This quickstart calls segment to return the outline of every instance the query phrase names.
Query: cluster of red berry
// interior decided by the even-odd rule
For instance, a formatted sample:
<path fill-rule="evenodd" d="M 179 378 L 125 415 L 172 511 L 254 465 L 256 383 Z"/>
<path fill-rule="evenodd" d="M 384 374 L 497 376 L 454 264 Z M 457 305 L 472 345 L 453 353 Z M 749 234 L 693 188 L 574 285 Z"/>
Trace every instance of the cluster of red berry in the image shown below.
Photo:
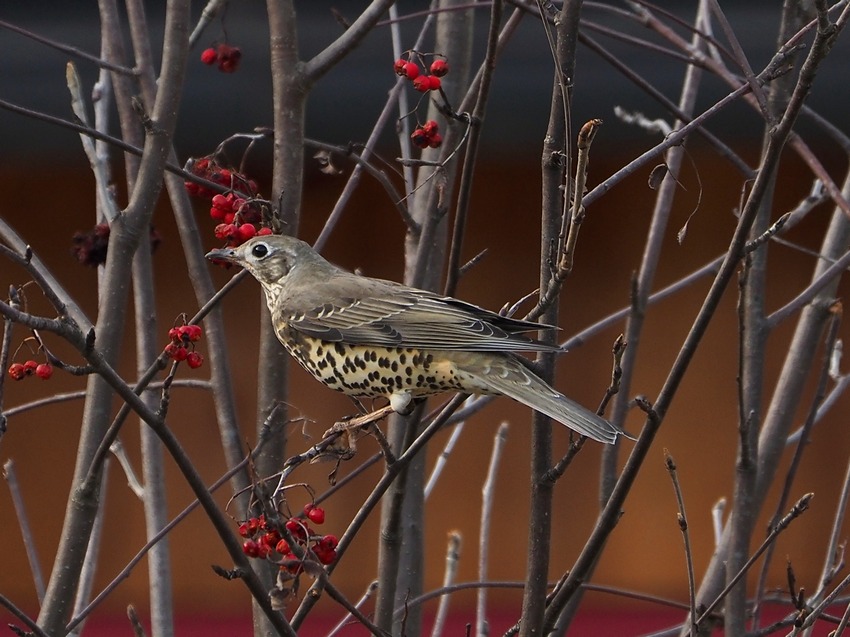
<path fill-rule="evenodd" d="M 441 89 L 441 77 L 445 76 L 449 70 L 447 62 L 443 59 L 437 59 L 432 62 L 429 68 L 430 75 L 423 74 L 422 70 L 419 65 L 408 57 L 408 59 L 400 58 L 394 62 L 394 70 L 397 75 L 404 77 L 412 81 L 414 89 L 423 93 Z"/>
<path fill-rule="evenodd" d="M 33 360 L 28 360 L 23 363 L 12 363 L 8 370 L 9 375 L 15 380 L 21 380 L 28 376 L 36 375 L 43 380 L 47 380 L 53 375 L 53 366 L 48 362 L 40 364 Z"/>
<path fill-rule="evenodd" d="M 207 65 L 218 64 L 218 70 L 225 73 L 232 73 L 236 71 L 242 56 L 240 48 L 225 44 L 219 44 L 215 47 L 211 47 L 204 50 L 201 54 L 201 61 Z"/>
<path fill-rule="evenodd" d="M 262 220 L 262 214 L 245 199 L 232 192 L 225 195 L 217 194 L 212 199 L 212 206 L 209 214 L 214 220 L 221 221 L 215 228 L 214 233 L 217 238 L 226 240 L 228 246 L 237 246 L 257 235 L 265 235 L 273 233 L 269 227 L 256 228 Z"/>
<path fill-rule="evenodd" d="M 226 245 L 236 247 L 256 235 L 265 235 L 273 233 L 270 228 L 261 226 L 263 219 L 262 210 L 257 198 L 258 188 L 256 183 L 237 171 L 222 167 L 212 157 L 204 157 L 194 161 L 189 168 L 193 174 L 223 186 L 231 191 L 226 194 L 222 194 L 195 182 L 186 181 L 185 186 L 189 194 L 211 200 L 210 217 L 218 223 L 214 231 L 216 237 L 226 241 Z"/>
<path fill-rule="evenodd" d="M 421 65 L 414 61 L 414 57 L 422 62 L 423 55 L 414 51 L 410 51 L 394 62 L 395 73 L 412 81 L 414 89 L 423 93 L 441 89 L 441 78 L 449 72 L 449 66 L 444 58 L 438 57 L 432 61 L 429 67 L 430 74 L 424 74 Z M 437 122 L 429 119 L 425 124 L 419 124 L 411 135 L 411 142 L 420 149 L 431 148 L 437 148 L 441 146 L 443 140 Z"/>
<path fill-rule="evenodd" d="M 223 167 L 211 155 L 192 160 L 186 170 L 197 176 L 217 184 L 226 189 L 231 190 L 248 199 L 256 198 L 258 191 L 258 187 L 255 181 L 249 179 L 237 171 Z M 211 199 L 219 192 L 192 181 L 185 181 L 186 191 L 191 195 L 207 199 Z"/>
<path fill-rule="evenodd" d="M 411 135 L 411 139 L 414 145 L 422 149 L 430 147 L 437 148 L 442 144 L 442 139 L 437 122 L 433 120 L 429 120 L 423 125 L 418 125 Z"/>
<path fill-rule="evenodd" d="M 202 328 L 198 325 L 190 325 L 184 324 L 170 329 L 168 335 L 171 341 L 165 348 L 166 354 L 172 359 L 179 362 L 185 361 L 189 367 L 195 369 L 201 367 L 203 363 L 203 356 L 194 349 L 196 341 L 199 341 L 202 335 Z"/>
<path fill-rule="evenodd" d="M 96 267 L 106 262 L 110 235 L 110 226 L 106 223 L 95 224 L 92 229 L 86 232 L 77 232 L 73 235 L 71 253 L 81 264 L 92 267 Z M 155 252 L 162 240 L 158 231 L 151 224 L 149 234 L 149 238 L 151 253 Z"/>
<path fill-rule="evenodd" d="M 249 519 L 239 525 L 239 535 L 245 539 L 243 543 L 243 552 L 250 557 L 266 559 L 273 557 L 273 553 L 277 553 L 280 557 L 281 568 L 294 575 L 302 571 L 301 559 L 296 556 L 287 540 L 282 538 L 279 532 L 268 524 L 264 516 L 260 515 Z M 310 548 L 318 560 L 325 565 L 331 564 L 336 558 L 337 537 L 329 534 L 323 535 L 316 534 L 310 527 L 309 522 L 319 525 L 323 524 L 325 519 L 325 510 L 310 503 L 304 506 L 304 518 L 296 517 L 290 518 L 285 524 L 286 529 L 295 541 L 304 549 Z"/>

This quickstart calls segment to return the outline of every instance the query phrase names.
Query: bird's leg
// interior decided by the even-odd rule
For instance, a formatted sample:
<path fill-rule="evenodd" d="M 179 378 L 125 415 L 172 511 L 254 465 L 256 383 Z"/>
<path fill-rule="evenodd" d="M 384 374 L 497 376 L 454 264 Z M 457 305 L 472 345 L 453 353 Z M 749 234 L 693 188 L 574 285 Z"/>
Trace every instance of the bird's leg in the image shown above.
<path fill-rule="evenodd" d="M 365 407 L 358 397 L 354 396 L 348 396 L 354 403 L 358 411 L 361 415 L 370 413 Z"/>
<path fill-rule="evenodd" d="M 395 456 L 387 439 L 375 422 L 371 422 L 368 426 L 368 430 L 372 433 L 381 448 L 387 465 L 392 465 L 396 460 Z"/>

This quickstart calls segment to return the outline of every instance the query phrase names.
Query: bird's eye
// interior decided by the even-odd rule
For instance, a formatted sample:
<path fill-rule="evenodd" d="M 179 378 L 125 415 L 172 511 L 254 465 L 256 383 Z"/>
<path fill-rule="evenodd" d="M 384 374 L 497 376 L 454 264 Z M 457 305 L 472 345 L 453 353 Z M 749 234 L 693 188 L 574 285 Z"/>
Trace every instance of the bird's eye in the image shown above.
<path fill-rule="evenodd" d="M 258 243 L 252 248 L 251 252 L 254 257 L 258 258 L 262 258 L 266 256 L 269 251 L 268 246 L 264 243 Z"/>

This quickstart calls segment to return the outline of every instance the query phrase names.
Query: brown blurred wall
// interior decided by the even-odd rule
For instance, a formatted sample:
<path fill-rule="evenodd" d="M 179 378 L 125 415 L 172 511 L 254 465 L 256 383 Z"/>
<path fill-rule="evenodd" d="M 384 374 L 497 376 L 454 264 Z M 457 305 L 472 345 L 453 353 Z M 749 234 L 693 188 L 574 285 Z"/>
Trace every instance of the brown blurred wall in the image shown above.
<path fill-rule="evenodd" d="M 729 291 L 694 361 L 630 497 L 594 581 L 686 601 L 686 574 L 673 492 L 663 464 L 662 448 L 669 449 L 676 459 L 685 496 L 698 578 L 711 555 L 713 544 L 709 508 L 720 498 L 731 498 L 737 422 L 735 373 L 737 337 L 734 289 Z M 480 495 L 494 432 L 502 419 L 510 422 L 507 447 L 499 477 L 490 573 L 493 579 L 522 580 L 527 526 L 529 411 L 502 398 L 471 420 L 427 506 L 427 589 L 441 582 L 447 532 L 460 529 L 464 539 L 459 581 L 474 579 Z M 496 310 L 537 287 L 539 176 L 536 156 L 484 163 L 476 178 L 466 258 L 487 247 L 488 255 L 462 281 L 457 296 Z M 644 170 L 591 207 L 580 235 L 575 272 L 566 283 L 560 310 L 564 337 L 628 304 L 630 278 L 638 266 L 653 201 Z M 0 177 L 4 193 L 0 214 L 15 226 L 93 317 L 96 271 L 76 265 L 69 255 L 70 236 L 93 223 L 93 179 L 76 163 L 21 169 L 6 164 Z M 62 522 L 83 404 L 77 400 L 12 417 L 0 445 L 0 459 L 13 459 L 44 570 L 49 571 Z M 722 252 L 734 226 L 741 179 L 695 147 L 693 166 L 686 168 L 655 287 L 668 284 Z M 792 558 L 800 585 L 815 586 L 849 442 L 845 425 L 846 396 L 815 432 L 791 494 L 817 493 L 812 510 L 780 539 L 776 555 Z M 337 263 L 369 275 L 401 279 L 403 226 L 381 191 L 370 182 L 362 184 L 325 254 Z M 244 587 L 213 575 L 209 565 L 230 565 L 203 514 L 195 512 L 170 535 L 178 610 L 214 608 L 219 612 L 246 612 Z M 589 445 L 557 486 L 552 576 L 569 568 L 592 524 L 597 505 L 599 445 Z M 654 398 L 702 300 L 708 279 L 650 309 L 633 391 Z M 248 280 L 224 301 L 245 448 L 254 442 L 256 336 L 261 308 L 259 286 Z M 104 538 L 95 590 L 107 584 L 145 542 L 142 506 L 127 488 L 124 476 L 114 461 L 109 471 Z M 225 471 L 212 409 L 200 390 L 175 390 L 172 397 L 169 424 L 209 483 Z M 611 342 L 623 328 L 622 322 L 560 359 L 557 385 L 583 404 L 595 407 L 609 382 Z M 163 346 L 171 317 L 197 310 L 173 225 L 163 205 L 154 221 L 165 239 L 155 258 Z M 35 598 L 19 530 L 15 524 L 8 489 L 0 487 L 0 592 L 32 610 Z M 326 390 L 293 366 L 292 406 L 312 422 L 305 429 L 314 439 L 334 420 L 353 411 L 349 399 Z M 374 575 L 377 537 L 376 515 L 372 516 L 334 576 L 340 588 L 356 599 Z M 776 308 L 809 280 L 812 259 L 777 245 L 771 249 L 772 277 L 769 304 Z M 306 190 L 302 238 L 314 240 L 344 181 L 311 171 Z M 375 468 L 355 479 L 346 492 L 327 501 L 327 532 L 341 533 L 380 474 Z M 85 381 L 58 372 L 48 383 L 35 379 L 6 385 L 6 409 L 51 393 L 80 390 Z M 110 598 L 108 607 L 119 612 L 129 602 L 145 606 L 147 578 L 143 561 Z M 809 188 L 790 160 L 785 166 L 776 206 L 777 214 L 793 206 Z M 822 207 L 794 232 L 793 240 L 815 248 L 829 211 Z M 169 460 L 167 464 L 170 515 L 178 513 L 192 498 Z M 626 153 L 592 157 L 591 187 L 629 158 Z M 789 322 L 769 339 L 774 379 L 792 326 Z M 299 468 L 294 477 L 323 490 L 330 464 Z M 138 468 L 138 423 L 130 421 L 121 437 Z M 48 305 L 33 285 L 26 293 L 31 312 L 50 314 Z M 24 273 L 0 264 L 0 284 L 25 283 Z M 296 424 L 290 432 L 290 450 L 297 453 L 311 443 Z M 200 203 L 197 207 L 206 245 L 213 247 L 212 226 Z M 134 346 L 128 338 L 121 371 L 132 378 Z M 49 335 L 46 340 L 73 364 L 80 360 Z M 695 208 L 683 245 L 676 245 L 675 234 Z M 569 439 L 565 429 L 556 428 L 555 449 L 565 451 Z M 782 587 L 785 566 L 779 558 L 770 583 Z M 448 435 L 443 432 L 429 447 L 432 461 Z M 368 458 L 377 448 L 366 439 L 357 458 Z M 643 420 L 633 413 L 628 426 L 636 434 Z M 209 370 L 202 368 L 185 376 L 204 379 Z M 496 599 L 517 600 L 516 594 L 494 593 Z M 216 281 L 223 285 L 230 273 L 215 272 Z M 16 344 L 28 335 L 15 328 Z M 217 497 L 224 506 L 229 495 L 222 491 Z"/>

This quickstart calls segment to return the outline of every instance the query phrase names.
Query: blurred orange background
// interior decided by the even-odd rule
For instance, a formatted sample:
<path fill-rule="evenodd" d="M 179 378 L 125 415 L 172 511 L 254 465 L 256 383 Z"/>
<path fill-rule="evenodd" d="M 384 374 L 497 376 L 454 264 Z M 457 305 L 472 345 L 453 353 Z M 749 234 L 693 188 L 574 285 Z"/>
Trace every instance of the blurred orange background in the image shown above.
<path fill-rule="evenodd" d="M 729 291 L 694 361 L 635 486 L 593 581 L 686 601 L 686 573 L 673 493 L 661 450 L 667 448 L 678 462 L 698 577 L 714 548 L 709 508 L 720 498 L 731 498 L 736 442 L 736 293 Z M 427 590 L 441 583 L 447 534 L 456 529 L 464 535 L 459 581 L 475 580 L 480 493 L 495 430 L 503 419 L 511 425 L 498 479 L 490 567 L 491 579 L 523 580 L 528 495 L 529 410 L 501 398 L 470 421 L 427 505 Z M 468 257 L 487 247 L 489 255 L 463 279 L 457 296 L 493 309 L 515 300 L 536 287 L 538 210 L 537 167 L 530 161 L 523 164 L 487 163 L 476 183 L 471 232 L 464 251 Z M 563 335 L 567 337 L 627 304 L 630 278 L 637 266 L 653 193 L 645 187 L 645 175 L 638 175 L 590 209 L 580 237 L 575 273 L 567 281 L 561 302 Z M 72 472 L 82 401 L 73 401 L 12 417 L 2 443 L 3 458 L 13 458 L 44 569 L 50 569 Z M 1 182 L 13 186 L 10 201 L 31 201 L 9 219 L 93 317 L 96 272 L 75 264 L 69 254 L 69 237 L 84 226 L 87 211 L 67 210 L 64 203 L 92 200 L 91 176 L 54 166 L 42 174 L 6 172 Z M 846 460 L 845 397 L 815 430 L 792 494 L 817 493 L 811 510 L 779 539 L 770 586 L 784 586 L 784 557 L 792 560 L 800 585 L 815 586 Z M 325 254 L 337 263 L 371 275 L 397 279 L 402 276 L 402 224 L 375 186 L 367 182 L 359 191 Z M 170 535 L 178 610 L 213 608 L 224 614 L 245 612 L 247 595 L 241 586 L 216 577 L 208 566 L 229 562 L 203 515 L 196 511 Z M 703 185 L 703 200 L 681 247 L 671 233 L 657 281 L 664 286 L 721 253 L 733 227 L 737 186 L 724 167 L 694 152 Z M 556 488 L 552 577 L 569 568 L 592 526 L 597 508 L 599 445 L 589 444 Z M 709 284 L 707 279 L 649 309 L 633 391 L 654 399 Z M 249 279 L 224 300 L 245 448 L 254 443 L 256 329 L 262 307 L 259 287 Z M 128 490 L 118 465 L 111 463 L 105 529 L 96 589 L 106 584 L 145 542 L 141 504 Z M 201 390 L 176 389 L 167 420 L 208 483 L 225 472 L 212 410 Z M 560 358 L 557 386 L 587 406 L 597 405 L 609 381 L 611 344 L 623 327 L 622 322 Z M 155 257 L 163 346 L 171 317 L 196 311 L 172 222 L 163 208 L 154 221 L 165 239 Z M 2 560 L 0 591 L 30 609 L 36 603 L 19 530 L 14 522 L 8 490 L 0 490 Z M 305 429 L 315 439 L 331 422 L 353 411 L 348 399 L 320 386 L 295 367 L 291 404 L 313 422 Z M 337 584 L 356 599 L 374 575 L 378 517 L 373 515 L 334 575 Z M 812 259 L 779 245 L 772 249 L 773 278 L 768 304 L 775 309 L 808 281 Z M 325 531 L 341 533 L 381 473 L 374 466 L 326 503 Z M 314 239 L 343 179 L 312 174 L 307 187 L 302 237 Z M 6 385 L 5 408 L 56 393 L 84 388 L 84 381 L 58 372 L 48 383 L 35 379 Z M 148 581 L 141 564 L 105 604 L 117 612 L 131 601 L 143 609 Z M 814 247 L 828 215 L 824 208 L 794 231 L 794 240 Z M 168 465 L 170 513 L 175 515 L 192 497 L 169 461 Z M 306 481 L 322 492 L 331 464 L 298 468 L 292 479 Z M 792 328 L 791 321 L 770 338 L 772 382 Z M 807 189 L 805 180 L 782 179 L 782 211 Z M 593 157 L 591 178 L 607 174 L 626 157 Z M 121 438 L 138 467 L 137 424 L 128 421 Z M 678 227 L 695 206 L 691 192 L 682 192 L 672 227 Z M 358 457 L 341 468 L 341 477 L 378 449 L 372 441 L 363 440 Z M 300 452 L 311 443 L 295 424 L 290 432 L 290 453 Z M 28 287 L 29 311 L 51 313 L 35 288 Z M 517 606 L 519 593 L 493 591 L 490 598 Z M 430 466 L 449 435 L 445 431 L 428 448 Z M 132 378 L 132 341 L 125 346 L 123 372 Z M 24 275 L 4 266 L 3 283 L 26 281 Z M 555 449 L 565 451 L 568 440 L 566 429 L 556 428 Z M 211 224 L 199 204 L 198 215 L 212 247 Z M 48 335 L 48 342 L 72 362 L 80 361 Z M 643 420 L 633 412 L 627 427 L 636 434 Z M 455 604 L 473 603 L 473 593 L 459 593 Z M 611 597 L 591 595 L 588 602 L 611 605 Z M 203 369 L 180 372 L 186 378 L 205 378 Z M 39 186 L 44 174 L 50 174 L 51 189 Z M 15 344 L 27 336 L 15 327 Z M 217 496 L 223 505 L 229 496 L 224 488 Z M 216 272 L 222 285 L 231 273 Z"/>

